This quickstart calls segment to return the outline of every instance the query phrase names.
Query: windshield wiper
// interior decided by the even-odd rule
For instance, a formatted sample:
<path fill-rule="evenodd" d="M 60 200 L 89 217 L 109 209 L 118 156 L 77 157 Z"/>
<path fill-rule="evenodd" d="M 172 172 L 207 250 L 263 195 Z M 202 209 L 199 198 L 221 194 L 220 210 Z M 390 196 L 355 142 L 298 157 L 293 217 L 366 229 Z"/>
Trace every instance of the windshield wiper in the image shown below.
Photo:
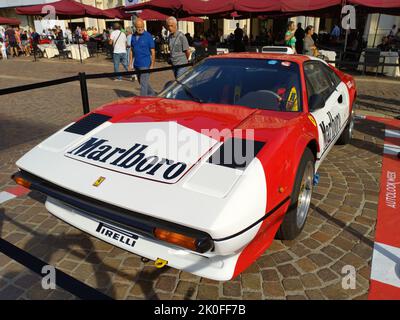
<path fill-rule="evenodd" d="M 180 85 L 181 85 L 187 95 L 195 101 L 199 103 L 204 103 L 204 101 L 200 98 L 198 97 L 194 94 L 193 93 L 190 87 L 189 87 L 185 84 L 180 81 L 181 80 L 175 79 L 176 82 Z"/>

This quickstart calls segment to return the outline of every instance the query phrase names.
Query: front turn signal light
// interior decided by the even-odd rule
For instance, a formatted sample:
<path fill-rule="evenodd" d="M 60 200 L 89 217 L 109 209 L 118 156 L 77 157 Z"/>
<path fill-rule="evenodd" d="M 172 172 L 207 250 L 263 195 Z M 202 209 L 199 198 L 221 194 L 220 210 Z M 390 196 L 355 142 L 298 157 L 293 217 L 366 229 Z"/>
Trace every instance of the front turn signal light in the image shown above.
<path fill-rule="evenodd" d="M 31 182 L 28 180 L 22 177 L 17 174 L 12 177 L 15 182 L 19 185 L 29 189 L 31 186 Z"/>
<path fill-rule="evenodd" d="M 154 228 L 154 234 L 157 239 L 182 247 L 189 249 L 193 251 L 197 251 L 197 239 L 181 234 L 158 228 Z"/>

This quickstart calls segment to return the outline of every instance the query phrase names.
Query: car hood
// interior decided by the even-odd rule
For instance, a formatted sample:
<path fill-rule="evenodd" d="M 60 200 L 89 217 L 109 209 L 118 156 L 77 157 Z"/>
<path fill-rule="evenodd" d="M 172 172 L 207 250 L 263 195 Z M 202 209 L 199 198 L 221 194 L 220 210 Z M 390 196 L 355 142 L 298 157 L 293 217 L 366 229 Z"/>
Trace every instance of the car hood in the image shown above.
<path fill-rule="evenodd" d="M 165 183 L 176 183 L 205 155 L 217 145 L 224 138 L 256 111 L 243 107 L 234 108 L 227 106 L 200 104 L 184 101 L 175 101 L 164 99 L 148 99 L 149 103 L 138 108 L 113 114 L 114 108 L 103 108 L 72 126 L 76 128 L 72 130 L 68 128 L 65 130 L 84 135 L 65 150 L 64 156 L 82 162 L 126 174 Z M 89 132 L 82 132 L 80 126 L 85 130 L 90 123 L 90 128 L 96 126 L 88 120 L 98 121 L 98 114 L 108 116 L 108 120 Z M 120 104 L 118 108 L 122 109 L 124 104 Z"/>

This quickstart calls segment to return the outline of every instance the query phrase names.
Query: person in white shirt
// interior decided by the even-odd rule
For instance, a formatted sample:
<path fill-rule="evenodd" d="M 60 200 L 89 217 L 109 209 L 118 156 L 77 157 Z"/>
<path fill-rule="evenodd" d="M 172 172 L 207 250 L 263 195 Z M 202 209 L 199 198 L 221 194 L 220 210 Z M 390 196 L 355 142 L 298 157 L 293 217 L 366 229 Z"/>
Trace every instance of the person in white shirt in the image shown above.
<path fill-rule="evenodd" d="M 4 27 L 0 26 L 0 39 L 1 37 L 4 41 L 5 37 L 5 31 Z"/>
<path fill-rule="evenodd" d="M 0 52 L 3 60 L 7 60 L 7 56 L 6 43 L 5 43 L 3 38 L 0 38 Z"/>
<path fill-rule="evenodd" d="M 113 54 L 114 68 L 114 72 L 119 72 L 119 68 L 120 62 L 126 71 L 128 71 L 128 67 L 127 46 L 127 38 L 125 34 L 121 31 L 121 27 L 119 23 L 115 23 L 113 27 L 113 31 L 110 36 L 109 44 L 113 46 Z M 115 79 L 115 81 L 121 81 L 123 77 L 120 76 Z"/>
<path fill-rule="evenodd" d="M 392 28 L 389 33 L 388 37 L 394 37 L 396 34 L 396 25 L 393 25 Z"/>
<path fill-rule="evenodd" d="M 69 44 L 73 43 L 72 42 L 72 32 L 70 28 L 67 28 L 65 32 L 66 36 L 67 39 Z"/>

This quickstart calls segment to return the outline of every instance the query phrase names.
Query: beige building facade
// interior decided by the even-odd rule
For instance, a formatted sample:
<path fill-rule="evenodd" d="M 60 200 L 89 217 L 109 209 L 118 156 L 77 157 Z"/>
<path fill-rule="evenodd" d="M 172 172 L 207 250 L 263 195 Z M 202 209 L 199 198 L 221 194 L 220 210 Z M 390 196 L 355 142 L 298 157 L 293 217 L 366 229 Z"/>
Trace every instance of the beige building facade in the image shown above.
<path fill-rule="evenodd" d="M 296 23 L 301 22 L 304 28 L 308 25 L 313 25 L 316 32 L 329 32 L 332 30 L 334 21 L 332 18 L 319 18 L 300 16 L 287 19 L 283 18 L 260 19 L 256 18 L 251 19 L 230 20 L 226 19 L 212 20 L 205 19 L 204 25 L 196 25 L 192 22 L 186 22 L 180 21 L 178 26 L 181 31 L 192 35 L 196 32 L 203 32 L 211 28 L 221 30 L 225 38 L 236 29 L 237 22 L 247 35 L 255 37 L 271 29 L 275 33 L 284 31 L 286 24 L 289 19 Z M 368 46 L 375 46 L 381 42 L 382 37 L 388 34 L 393 25 L 400 27 L 400 16 L 394 16 L 379 14 L 370 14 L 363 17 L 357 16 L 358 21 L 357 28 L 364 30 L 363 37 L 368 42 Z M 56 0 L 0 0 L 0 16 L 15 18 L 21 19 L 21 27 L 25 29 L 34 26 L 34 17 L 16 15 L 15 7 L 23 5 L 29 5 L 50 3 Z M 116 19 L 111 19 L 107 20 L 103 19 L 83 18 L 81 19 L 74 19 L 71 21 L 73 26 L 78 24 L 87 28 L 94 27 L 101 31 L 112 24 Z M 126 5 L 127 0 L 75 0 L 101 9 L 108 9 Z M 132 21 L 123 21 L 124 26 L 127 27 L 131 25 Z M 147 24 L 158 24 L 159 27 L 163 22 L 150 22 Z M 149 0 L 139 0 L 139 2 L 147 1 Z"/>

